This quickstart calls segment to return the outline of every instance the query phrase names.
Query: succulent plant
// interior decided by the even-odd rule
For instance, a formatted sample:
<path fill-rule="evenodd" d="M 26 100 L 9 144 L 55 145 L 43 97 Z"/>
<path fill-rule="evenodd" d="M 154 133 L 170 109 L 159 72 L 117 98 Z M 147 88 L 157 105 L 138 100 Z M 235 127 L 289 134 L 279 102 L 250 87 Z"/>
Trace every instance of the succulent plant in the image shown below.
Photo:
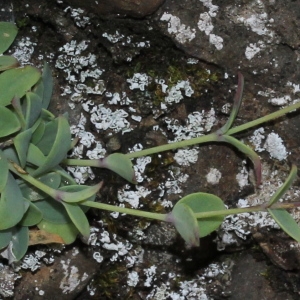
<path fill-rule="evenodd" d="M 290 186 L 297 173 L 297 168 L 293 166 L 289 177 L 268 203 L 254 207 L 227 209 L 221 199 L 213 195 L 200 192 L 185 196 L 177 202 L 170 213 L 161 214 L 120 207 L 96 202 L 96 194 L 102 186 L 102 182 L 93 186 L 79 185 L 61 165 L 73 165 L 106 168 L 115 172 L 130 182 L 135 184 L 135 178 L 131 158 L 147 155 L 164 151 L 208 142 L 229 143 L 253 161 L 258 186 L 261 180 L 261 164 L 259 156 L 250 148 L 231 135 L 279 117 L 300 107 L 300 102 L 251 122 L 231 128 L 237 114 L 242 99 L 243 83 L 243 76 L 238 74 L 239 81 L 232 112 L 227 123 L 214 133 L 192 139 L 151 148 L 127 154 L 114 153 L 102 159 L 89 160 L 69 159 L 67 155 L 69 151 L 76 143 L 76 139 L 72 140 L 67 114 L 56 117 L 48 110 L 53 88 L 53 80 L 49 66 L 45 62 L 43 72 L 32 66 L 19 66 L 18 61 L 13 57 L 1 54 L 0 59 L 0 186 L 0 250 L 2 256 L 8 258 L 10 262 L 19 261 L 25 254 L 29 245 L 49 243 L 63 243 L 68 244 L 74 242 L 79 233 L 87 239 L 90 233 L 89 223 L 85 213 L 90 207 L 119 212 L 172 223 L 189 246 L 199 246 L 199 239 L 209 234 L 220 226 L 226 215 L 264 210 L 269 212 L 286 233 L 300 242 L 300 229 L 286 209 L 300 206 L 300 202 L 278 203 L 283 194 Z M 17 27 L 11 23 L 0 22 L 0 54 L 4 53 L 16 38 Z"/>

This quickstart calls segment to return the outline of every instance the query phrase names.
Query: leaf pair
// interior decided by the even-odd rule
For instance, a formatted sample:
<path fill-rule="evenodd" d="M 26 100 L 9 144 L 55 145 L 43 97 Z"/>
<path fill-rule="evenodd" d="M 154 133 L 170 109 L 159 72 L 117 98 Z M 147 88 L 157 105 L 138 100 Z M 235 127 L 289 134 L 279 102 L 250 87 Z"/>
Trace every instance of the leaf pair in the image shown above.
<path fill-rule="evenodd" d="M 203 193 L 194 193 L 184 197 L 179 201 L 177 202 L 172 211 L 168 216 L 166 221 L 173 223 L 178 232 L 182 237 L 185 241 L 188 246 L 199 246 L 199 238 L 204 237 L 208 235 L 212 232 L 216 230 L 222 223 L 225 217 L 221 216 L 214 216 L 205 218 L 197 219 L 196 214 L 206 212 L 216 212 L 221 211 L 226 209 L 222 200 L 216 196 L 211 194 Z"/>

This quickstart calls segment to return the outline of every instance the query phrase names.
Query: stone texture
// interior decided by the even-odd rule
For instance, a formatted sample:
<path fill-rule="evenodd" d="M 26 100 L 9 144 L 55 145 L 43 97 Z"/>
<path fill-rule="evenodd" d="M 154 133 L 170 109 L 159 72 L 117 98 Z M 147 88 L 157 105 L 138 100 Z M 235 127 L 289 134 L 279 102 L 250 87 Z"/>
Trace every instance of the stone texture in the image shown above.
<path fill-rule="evenodd" d="M 118 16 L 122 15 L 140 18 L 151 14 L 156 11 L 159 6 L 165 1 L 163 0 L 154 0 L 150 1 L 146 0 L 113 0 L 109 1 L 79 0 L 68 0 L 71 6 L 84 8 L 88 11 L 101 15 L 105 16 L 112 15 Z"/>

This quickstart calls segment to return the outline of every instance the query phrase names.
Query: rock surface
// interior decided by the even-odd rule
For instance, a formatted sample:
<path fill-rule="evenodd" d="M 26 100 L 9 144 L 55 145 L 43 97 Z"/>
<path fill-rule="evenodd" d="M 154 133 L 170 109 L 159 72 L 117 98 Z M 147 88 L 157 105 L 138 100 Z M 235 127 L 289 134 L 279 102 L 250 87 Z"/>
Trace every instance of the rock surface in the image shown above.
<path fill-rule="evenodd" d="M 22 1 L 14 0 L 14 17 L 21 30 L 13 51 L 23 50 L 22 62 L 41 66 L 44 58 L 51 64 L 55 79 L 55 88 L 51 110 L 57 114 L 69 111 L 71 125 L 77 125 L 84 115 L 87 119 L 85 128 L 104 146 L 126 152 L 138 143 L 148 148 L 176 138 L 175 128 L 183 128 L 189 122 L 202 118 L 196 129 L 206 133 L 218 128 L 226 122 L 236 83 L 235 73 L 240 69 L 246 78 L 244 99 L 236 124 L 241 124 L 271 112 L 300 98 L 300 43 L 299 23 L 300 13 L 297 1 L 262 1 L 258 0 L 224 1 L 205 0 L 127 1 L 87 1 L 40 1 L 38 6 L 34 0 Z M 109 213 L 92 212 L 89 216 L 93 230 L 90 246 L 77 245 L 59 254 L 55 252 L 53 263 L 33 272 L 21 270 L 22 278 L 9 281 L 1 277 L 1 285 L 15 285 L 15 299 L 40 299 L 42 293 L 45 299 L 177 299 L 241 299 L 246 295 L 248 299 L 298 299 L 300 291 L 299 280 L 299 246 L 265 219 L 251 219 L 252 226 L 240 218 L 228 219 L 220 231 L 202 240 L 200 249 L 187 250 L 172 228 L 127 216 L 112 217 Z M 264 127 L 265 132 L 259 145 L 263 148 L 267 135 L 274 131 L 282 138 L 289 154 L 286 160 L 280 161 L 271 157 L 265 148 L 260 154 L 264 162 L 264 185 L 261 192 L 255 190 L 251 173 L 252 165 L 239 153 L 226 145 L 206 145 L 196 150 L 196 158 L 184 152 L 181 156 L 190 158 L 184 166 L 176 164 L 174 152 L 163 153 L 161 157 L 155 157 L 142 174 L 146 179 L 140 186 L 153 192 L 148 195 L 143 194 L 140 201 L 141 209 L 152 211 L 169 211 L 161 205 L 163 199 L 172 206 L 183 195 L 199 191 L 217 194 L 228 206 L 235 207 L 240 199 L 251 201 L 267 200 L 285 178 L 289 168 L 287 161 L 299 162 L 300 141 L 295 134 L 300 131 L 299 115 L 297 114 Z M 113 110 L 122 109 L 131 117 L 141 116 L 141 122 L 129 118 L 131 131 L 123 134 L 112 130 L 105 132 L 96 130 L 87 111 L 81 107 L 90 100 Z M 160 108 L 167 93 L 161 92 L 165 84 L 173 85 L 182 80 L 188 80 L 194 90 L 193 94 L 169 105 L 167 111 Z M 117 193 L 125 183 L 108 172 L 95 171 L 96 180 L 105 179 L 106 184 L 101 195 L 101 201 L 118 204 Z M 146 83 L 147 76 L 133 82 L 136 73 L 164 79 L 159 83 Z M 60 286 L 72 281 L 78 283 L 63 294 Z M 254 141 L 249 139 L 251 132 L 239 136 L 255 149 Z M 89 70 L 95 72 L 84 81 L 79 77 Z M 109 94 L 118 93 L 120 100 L 114 104 Z M 6 266 L 7 274 L 13 279 L 13 271 Z M 72 46 L 79 52 L 77 56 L 71 51 Z M 129 111 L 126 100 L 136 112 Z M 221 249 L 229 251 L 226 256 L 222 255 Z M 96 63 L 88 61 L 94 54 Z M 83 91 L 77 83 L 86 84 Z M 34 248 L 28 252 L 36 257 Z M 154 130 L 152 126 L 159 126 L 161 131 Z M 134 90 L 133 84 L 142 84 Z M 95 90 L 87 94 L 88 87 Z M 87 66 L 79 65 L 88 60 Z M 206 180 L 210 174 L 214 179 Z"/>

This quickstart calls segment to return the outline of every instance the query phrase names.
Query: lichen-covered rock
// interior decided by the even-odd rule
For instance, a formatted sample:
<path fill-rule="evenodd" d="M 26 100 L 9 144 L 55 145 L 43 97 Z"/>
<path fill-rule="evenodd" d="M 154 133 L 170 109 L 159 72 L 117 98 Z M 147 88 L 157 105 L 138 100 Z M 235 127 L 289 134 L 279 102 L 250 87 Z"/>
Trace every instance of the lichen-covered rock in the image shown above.
<path fill-rule="evenodd" d="M 194 0 L 188 0 L 184 2 L 184 7 L 182 1 L 167 0 L 155 15 L 157 22 L 163 33 L 171 37 L 178 46 L 187 53 L 199 59 L 215 65 L 224 70 L 235 73 L 239 68 L 248 79 L 259 78 L 260 83 L 276 89 L 279 95 L 284 95 L 283 89 L 289 81 L 293 82 L 300 77 L 300 70 L 296 67 L 299 60 L 299 45 L 300 37 L 299 28 L 300 16 L 299 3 L 295 1 L 287 2 L 283 0 L 277 1 L 262 1 L 258 0 L 234 1 Z"/>
<path fill-rule="evenodd" d="M 154 0 L 150 1 L 146 0 L 113 0 L 109 1 L 79 0 L 69 0 L 70 5 L 78 7 L 84 8 L 97 14 L 104 15 L 119 15 L 119 14 L 128 16 L 137 17 L 143 17 L 151 14 L 156 11 L 159 6 L 165 1 L 163 0 Z"/>

